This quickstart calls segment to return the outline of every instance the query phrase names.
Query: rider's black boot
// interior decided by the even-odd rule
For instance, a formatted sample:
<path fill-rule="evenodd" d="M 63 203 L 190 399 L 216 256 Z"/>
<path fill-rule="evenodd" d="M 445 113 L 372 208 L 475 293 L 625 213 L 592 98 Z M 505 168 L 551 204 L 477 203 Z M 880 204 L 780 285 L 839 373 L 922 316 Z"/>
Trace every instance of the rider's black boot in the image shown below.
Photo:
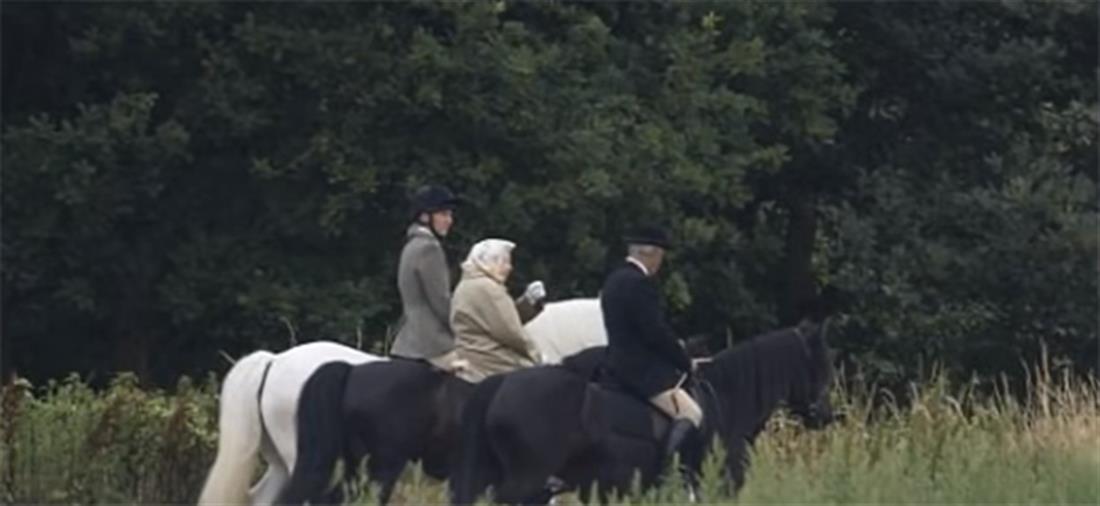
<path fill-rule="evenodd" d="M 666 436 L 662 460 L 662 467 L 670 462 L 679 449 L 681 444 L 689 434 L 695 428 L 691 421 L 686 419 L 674 419 Z"/>
<path fill-rule="evenodd" d="M 662 468 L 666 466 L 671 462 L 678 451 L 681 455 L 680 466 L 676 471 L 681 473 L 687 486 L 691 489 L 693 502 L 699 501 L 698 492 L 699 481 L 697 471 L 701 468 L 703 448 L 702 433 L 687 419 L 675 419 L 666 437 L 662 464 Z"/>

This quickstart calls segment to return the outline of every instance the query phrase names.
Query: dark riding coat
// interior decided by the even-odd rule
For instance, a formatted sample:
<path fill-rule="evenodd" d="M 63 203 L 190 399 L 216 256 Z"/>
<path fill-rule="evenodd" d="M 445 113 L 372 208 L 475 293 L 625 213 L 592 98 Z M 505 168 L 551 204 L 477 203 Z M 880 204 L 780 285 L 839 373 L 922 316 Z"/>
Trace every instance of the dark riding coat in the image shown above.
<path fill-rule="evenodd" d="M 608 337 L 607 368 L 614 378 L 639 394 L 650 397 L 676 386 L 682 375 L 691 370 L 691 361 L 665 320 L 657 284 L 637 266 L 628 262 L 608 275 L 599 300 Z"/>

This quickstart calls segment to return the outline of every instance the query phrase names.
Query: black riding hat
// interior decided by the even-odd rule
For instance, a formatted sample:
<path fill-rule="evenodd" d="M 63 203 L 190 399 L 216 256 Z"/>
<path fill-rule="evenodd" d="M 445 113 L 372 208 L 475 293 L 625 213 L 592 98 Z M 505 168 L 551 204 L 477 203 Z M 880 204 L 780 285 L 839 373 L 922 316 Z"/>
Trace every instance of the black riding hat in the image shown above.
<path fill-rule="evenodd" d="M 461 203 L 461 199 L 455 195 L 446 187 L 435 185 L 425 185 L 418 189 L 411 199 L 411 207 L 412 215 L 414 219 L 422 213 L 429 213 L 453 209 Z"/>
<path fill-rule="evenodd" d="M 622 238 L 627 244 L 650 245 L 660 247 L 666 250 L 673 250 L 673 244 L 667 231 L 660 227 L 653 225 L 646 225 L 637 228 L 630 234 Z"/>

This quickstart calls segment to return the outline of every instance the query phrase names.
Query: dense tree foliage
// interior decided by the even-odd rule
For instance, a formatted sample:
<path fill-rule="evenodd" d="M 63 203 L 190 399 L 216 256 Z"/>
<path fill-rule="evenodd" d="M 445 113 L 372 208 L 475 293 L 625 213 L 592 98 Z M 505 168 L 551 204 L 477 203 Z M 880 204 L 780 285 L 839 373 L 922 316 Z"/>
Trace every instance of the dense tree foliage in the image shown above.
<path fill-rule="evenodd" d="M 519 242 L 513 284 L 544 278 L 554 298 L 595 295 L 608 266 L 624 253 L 617 239 L 630 224 L 651 218 L 669 224 L 680 244 L 662 281 L 679 331 L 712 334 L 716 346 L 792 321 L 828 284 L 843 316 L 834 340 L 851 362 L 886 383 L 909 379 L 934 362 L 962 375 L 1014 374 L 1045 345 L 1068 367 L 1095 368 L 1097 334 L 1096 3 L 864 3 L 842 2 L 589 3 L 501 2 L 287 4 L 207 3 L 127 4 L 5 3 L 3 10 L 3 365 L 40 379 L 73 370 L 102 375 L 124 368 L 158 381 L 221 367 L 219 350 L 232 354 L 322 337 L 381 347 L 400 311 L 394 279 L 410 189 L 428 180 L 448 184 L 469 200 L 447 245 L 454 261 L 478 238 L 501 235 Z"/>

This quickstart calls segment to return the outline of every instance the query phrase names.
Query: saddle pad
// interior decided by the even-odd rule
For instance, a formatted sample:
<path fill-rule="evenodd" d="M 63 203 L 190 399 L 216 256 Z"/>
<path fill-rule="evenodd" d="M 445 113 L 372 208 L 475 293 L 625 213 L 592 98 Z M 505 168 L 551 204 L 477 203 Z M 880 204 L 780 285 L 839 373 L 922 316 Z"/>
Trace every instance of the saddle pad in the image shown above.
<path fill-rule="evenodd" d="M 598 388 L 601 398 L 601 410 L 609 418 L 607 426 L 614 433 L 635 438 L 662 441 L 671 423 L 667 416 L 648 403 L 634 396 L 617 389 L 602 385 Z"/>

